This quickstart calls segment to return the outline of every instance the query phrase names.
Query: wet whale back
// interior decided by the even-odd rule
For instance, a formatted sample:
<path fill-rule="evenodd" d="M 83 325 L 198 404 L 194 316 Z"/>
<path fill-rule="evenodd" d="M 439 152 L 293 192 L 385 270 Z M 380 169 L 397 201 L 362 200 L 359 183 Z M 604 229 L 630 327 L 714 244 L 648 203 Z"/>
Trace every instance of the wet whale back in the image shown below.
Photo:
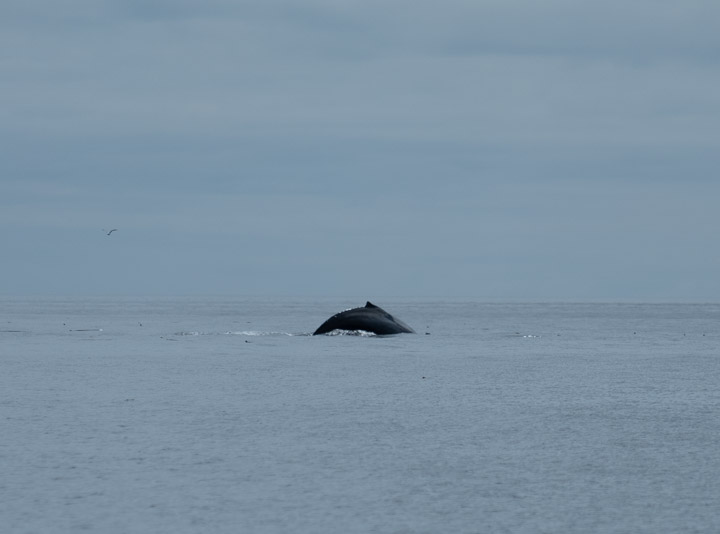
<path fill-rule="evenodd" d="M 355 331 L 360 330 L 374 333 L 378 335 L 388 335 L 400 333 L 414 333 L 413 329 L 384 310 L 368 301 L 364 307 L 349 309 L 334 315 L 327 320 L 315 331 L 313 335 L 325 334 L 338 329 L 342 330 Z"/>

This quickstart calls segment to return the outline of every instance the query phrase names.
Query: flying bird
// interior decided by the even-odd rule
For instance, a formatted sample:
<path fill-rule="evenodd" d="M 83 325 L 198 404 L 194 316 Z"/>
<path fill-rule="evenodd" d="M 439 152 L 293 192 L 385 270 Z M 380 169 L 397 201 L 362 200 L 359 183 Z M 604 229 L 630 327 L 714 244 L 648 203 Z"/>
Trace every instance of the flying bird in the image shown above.
<path fill-rule="evenodd" d="M 108 236 L 112 234 L 114 232 L 118 230 L 116 229 L 112 229 L 105 235 L 109 235 Z M 104 228 L 103 231 L 105 231 Z"/>

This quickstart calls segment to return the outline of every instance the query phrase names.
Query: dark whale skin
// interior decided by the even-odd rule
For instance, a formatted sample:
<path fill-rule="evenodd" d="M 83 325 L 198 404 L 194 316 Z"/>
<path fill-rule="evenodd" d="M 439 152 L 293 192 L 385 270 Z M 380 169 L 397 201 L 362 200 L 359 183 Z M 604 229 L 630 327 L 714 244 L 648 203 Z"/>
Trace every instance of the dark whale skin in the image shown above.
<path fill-rule="evenodd" d="M 312 335 L 325 334 L 337 329 L 351 331 L 364 331 L 374 333 L 378 335 L 389 335 L 401 333 L 415 333 L 413 329 L 384 310 L 368 301 L 364 307 L 355 308 L 338 313 L 334 315 L 324 322 Z"/>

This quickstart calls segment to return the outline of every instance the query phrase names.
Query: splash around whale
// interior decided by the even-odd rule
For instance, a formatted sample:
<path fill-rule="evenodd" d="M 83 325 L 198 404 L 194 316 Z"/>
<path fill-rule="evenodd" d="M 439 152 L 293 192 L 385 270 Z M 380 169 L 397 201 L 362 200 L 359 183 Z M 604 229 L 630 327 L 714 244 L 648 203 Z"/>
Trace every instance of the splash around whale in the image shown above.
<path fill-rule="evenodd" d="M 368 301 L 365 306 L 351 309 L 335 314 L 323 323 L 312 335 L 326 334 L 335 330 L 356 331 L 361 331 L 370 332 L 379 335 L 388 335 L 402 333 L 416 333 L 413 329 L 381 308 Z"/>

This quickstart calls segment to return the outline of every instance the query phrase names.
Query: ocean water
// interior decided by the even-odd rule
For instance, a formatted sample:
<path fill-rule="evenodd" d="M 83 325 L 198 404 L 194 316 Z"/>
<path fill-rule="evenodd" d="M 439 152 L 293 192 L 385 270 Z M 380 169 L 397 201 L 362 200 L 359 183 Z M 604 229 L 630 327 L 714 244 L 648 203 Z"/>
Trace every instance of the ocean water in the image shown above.
<path fill-rule="evenodd" d="M 364 304 L 365 299 L 155 298 L 0 298 L 0 522 L 7 533 L 66 533 L 84 531 L 110 533 L 339 533 L 560 533 L 720 533 L 720 304 L 509 304 L 462 300 L 393 299 L 375 302 L 415 328 L 418 335 L 376 336 L 309 336 L 314 329 L 336 311 Z"/>

